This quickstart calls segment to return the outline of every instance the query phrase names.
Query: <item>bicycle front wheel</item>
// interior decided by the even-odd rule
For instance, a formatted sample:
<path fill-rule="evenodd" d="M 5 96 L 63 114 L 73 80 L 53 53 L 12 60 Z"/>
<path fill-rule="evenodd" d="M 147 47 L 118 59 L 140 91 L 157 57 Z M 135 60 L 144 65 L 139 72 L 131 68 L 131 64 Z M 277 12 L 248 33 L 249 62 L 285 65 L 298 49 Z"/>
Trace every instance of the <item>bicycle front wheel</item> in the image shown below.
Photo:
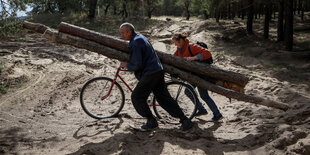
<path fill-rule="evenodd" d="M 123 90 L 119 84 L 117 82 L 113 83 L 113 80 L 109 78 L 105 77 L 98 77 L 90 80 L 86 83 L 84 85 L 82 88 L 80 95 L 80 102 L 83 109 L 88 115 L 96 119 L 100 119 L 113 117 L 117 116 L 124 106 L 125 98 Z"/>
<path fill-rule="evenodd" d="M 170 94 L 177 102 L 180 107 L 186 116 L 190 119 L 191 119 L 195 116 L 197 109 L 197 103 L 198 101 L 197 96 L 192 86 L 184 83 L 182 82 L 176 82 L 172 81 L 167 83 L 167 87 Z M 162 107 L 156 105 L 158 105 L 158 104 L 154 97 L 153 101 L 153 105 L 154 111 L 156 115 L 159 119 L 163 119 L 166 122 L 170 124 L 179 124 L 179 118 L 175 118 L 169 115 L 169 113 L 165 111 Z"/>

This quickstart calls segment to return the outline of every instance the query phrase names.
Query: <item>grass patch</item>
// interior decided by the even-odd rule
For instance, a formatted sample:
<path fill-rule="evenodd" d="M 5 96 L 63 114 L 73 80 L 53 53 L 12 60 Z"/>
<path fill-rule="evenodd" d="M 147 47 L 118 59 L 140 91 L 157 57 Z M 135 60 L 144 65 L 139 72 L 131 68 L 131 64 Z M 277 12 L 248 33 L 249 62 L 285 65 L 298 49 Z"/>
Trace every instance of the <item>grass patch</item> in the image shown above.
<path fill-rule="evenodd" d="M 0 73 L 1 73 L 4 67 L 4 64 L 1 60 L 0 62 Z"/>
<path fill-rule="evenodd" d="M 1 81 L 0 84 L 0 93 L 3 94 L 7 93 L 8 89 L 8 83 L 4 81 Z"/>
<path fill-rule="evenodd" d="M 7 93 L 8 89 L 8 83 L 4 81 L 1 80 L 0 83 L 0 94 L 4 94 Z M 4 67 L 4 62 L 0 61 L 0 76 L 1 74 L 1 73 Z"/>
<path fill-rule="evenodd" d="M 89 29 L 98 32 L 115 36 L 119 36 L 119 26 L 124 22 L 128 22 L 132 23 L 137 31 L 141 31 L 147 29 L 148 27 L 162 21 L 140 17 L 132 17 L 124 19 L 123 19 L 119 16 L 104 16 L 96 17 L 96 18 L 92 20 L 88 18 L 86 14 L 72 14 L 68 15 L 54 14 L 40 14 L 42 15 L 37 15 L 33 16 L 30 20 L 31 22 L 40 23 L 49 26 L 49 27 L 57 29 L 59 24 L 62 22 L 66 22 L 75 25 Z"/>

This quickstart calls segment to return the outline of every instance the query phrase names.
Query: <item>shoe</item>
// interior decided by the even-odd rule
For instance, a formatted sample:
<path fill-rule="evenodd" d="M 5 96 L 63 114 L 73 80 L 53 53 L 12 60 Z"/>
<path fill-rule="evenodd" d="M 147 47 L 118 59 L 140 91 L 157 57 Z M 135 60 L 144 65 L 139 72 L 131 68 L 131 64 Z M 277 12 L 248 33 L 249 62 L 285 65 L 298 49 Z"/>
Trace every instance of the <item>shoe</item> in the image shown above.
<path fill-rule="evenodd" d="M 187 118 L 188 119 L 186 119 L 181 122 L 182 126 L 181 124 L 181 129 L 182 131 L 186 131 L 192 128 L 194 124 L 191 120 Z"/>
<path fill-rule="evenodd" d="M 221 120 L 223 117 L 221 113 L 220 115 L 216 116 L 213 117 L 212 120 L 213 121 L 215 122 Z"/>
<path fill-rule="evenodd" d="M 154 118 L 150 118 L 152 119 L 148 119 L 146 123 L 147 124 L 142 125 L 141 128 L 141 129 L 146 130 L 151 130 L 159 126 L 158 125 L 158 124 L 156 119 Z"/>
<path fill-rule="evenodd" d="M 198 112 L 194 115 L 196 116 L 207 115 L 208 114 L 207 110 L 198 110 Z"/>

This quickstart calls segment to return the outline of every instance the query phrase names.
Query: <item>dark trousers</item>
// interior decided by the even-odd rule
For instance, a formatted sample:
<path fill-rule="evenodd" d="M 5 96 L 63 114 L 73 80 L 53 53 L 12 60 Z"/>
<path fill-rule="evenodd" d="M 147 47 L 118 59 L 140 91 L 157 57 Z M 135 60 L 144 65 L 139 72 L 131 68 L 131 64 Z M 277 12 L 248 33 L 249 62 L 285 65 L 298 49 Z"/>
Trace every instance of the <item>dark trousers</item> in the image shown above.
<path fill-rule="evenodd" d="M 164 80 L 164 74 L 163 70 L 158 72 L 152 73 L 153 74 L 143 76 L 139 81 L 137 85 L 133 91 L 131 97 L 133 105 L 136 110 L 142 117 L 151 118 L 153 117 L 152 113 L 147 103 L 147 99 L 152 91 L 156 99 L 162 108 L 166 110 L 172 117 L 180 118 L 182 122 L 182 120 L 186 119 L 186 118 L 183 112 L 177 103 L 171 96 L 167 89 L 167 86 Z"/>

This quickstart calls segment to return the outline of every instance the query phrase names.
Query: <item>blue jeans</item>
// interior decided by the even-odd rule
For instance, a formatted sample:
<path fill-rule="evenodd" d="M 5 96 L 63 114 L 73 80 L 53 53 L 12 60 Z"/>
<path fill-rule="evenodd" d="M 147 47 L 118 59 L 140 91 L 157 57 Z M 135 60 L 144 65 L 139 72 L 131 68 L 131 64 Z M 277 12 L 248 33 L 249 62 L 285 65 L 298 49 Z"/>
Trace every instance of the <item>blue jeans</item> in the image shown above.
<path fill-rule="evenodd" d="M 214 116 L 218 116 L 221 115 L 221 114 L 213 99 L 209 96 L 208 91 L 208 90 L 198 87 L 197 86 L 200 97 L 206 102 L 206 103 L 209 107 L 213 113 Z M 201 110 L 204 111 L 206 110 L 198 98 L 198 110 L 201 111 Z M 192 101 L 193 99 L 189 93 L 190 92 L 186 89 L 185 88 L 185 93 Z M 194 89 L 196 86 L 193 86 Z"/>

